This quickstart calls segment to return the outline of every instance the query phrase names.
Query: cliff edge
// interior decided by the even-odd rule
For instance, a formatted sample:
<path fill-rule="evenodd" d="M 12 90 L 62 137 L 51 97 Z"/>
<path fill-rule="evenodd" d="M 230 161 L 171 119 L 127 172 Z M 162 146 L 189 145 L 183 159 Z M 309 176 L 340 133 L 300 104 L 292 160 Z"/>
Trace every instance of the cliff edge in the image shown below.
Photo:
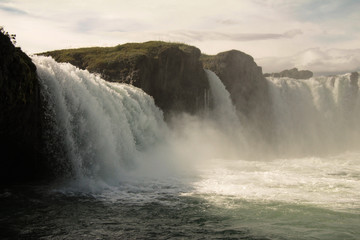
<path fill-rule="evenodd" d="M 183 44 L 153 41 L 142 43 L 129 43 L 112 47 L 101 47 L 59 50 L 40 54 L 50 56 L 59 62 L 68 62 L 82 69 L 86 69 L 91 72 L 100 74 L 106 80 L 114 82 L 128 83 L 140 88 L 154 98 L 156 105 L 162 109 L 166 115 L 172 112 L 187 112 L 192 114 L 203 109 L 204 105 L 204 91 L 209 88 L 208 81 L 201 62 L 199 58 L 201 54 L 199 49 L 195 47 Z"/>
<path fill-rule="evenodd" d="M 263 77 L 262 68 L 257 65 L 251 56 L 237 50 L 230 50 L 213 56 L 207 55 L 203 55 L 201 59 L 205 68 L 210 70 L 216 73 L 222 81 L 229 92 L 233 103 L 237 109 L 238 113 L 241 118 L 246 118 L 242 123 L 249 132 L 248 136 L 252 136 L 255 145 L 261 139 L 267 139 L 270 143 L 273 129 L 272 124 L 273 118 L 273 114 L 271 110 L 272 106 L 267 80 Z"/>

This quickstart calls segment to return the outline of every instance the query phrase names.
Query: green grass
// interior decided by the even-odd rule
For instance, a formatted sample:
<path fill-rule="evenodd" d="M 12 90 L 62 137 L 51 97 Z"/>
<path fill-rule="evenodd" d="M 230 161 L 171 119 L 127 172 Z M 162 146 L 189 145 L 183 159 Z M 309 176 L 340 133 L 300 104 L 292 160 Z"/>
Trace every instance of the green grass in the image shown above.
<path fill-rule="evenodd" d="M 104 79 L 111 81 L 119 81 L 123 82 L 129 74 L 138 68 L 139 64 L 143 64 L 142 60 L 151 59 L 157 59 L 162 51 L 171 48 L 176 48 L 187 54 L 194 54 L 200 56 L 200 50 L 195 47 L 181 43 L 154 41 L 148 41 L 150 42 L 138 43 L 128 43 L 111 47 L 96 47 L 72 49 L 66 49 L 46 52 L 38 54 L 39 55 L 52 56 L 57 62 L 68 62 L 82 69 L 86 69 L 91 72 L 100 73 Z"/>
<path fill-rule="evenodd" d="M 127 61 L 128 62 L 136 62 L 140 57 L 145 56 L 156 58 L 160 52 L 170 47 L 176 47 L 187 53 L 193 52 L 197 48 L 181 43 L 177 43 L 153 41 L 142 43 L 128 43 L 111 47 L 93 47 L 89 48 L 67 49 L 52 51 L 38 54 L 41 55 L 52 56 L 56 61 L 63 62 L 69 62 L 81 68 L 92 70 L 101 69 L 109 65 L 113 65 L 117 62 Z"/>

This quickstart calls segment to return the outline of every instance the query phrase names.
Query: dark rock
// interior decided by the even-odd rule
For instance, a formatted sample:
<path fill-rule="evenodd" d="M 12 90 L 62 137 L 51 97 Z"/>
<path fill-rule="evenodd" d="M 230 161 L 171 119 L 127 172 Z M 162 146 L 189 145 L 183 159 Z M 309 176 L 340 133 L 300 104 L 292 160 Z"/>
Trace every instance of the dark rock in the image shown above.
<path fill-rule="evenodd" d="M 209 88 L 207 78 L 200 60 L 200 50 L 194 47 L 182 44 L 161 42 L 147 42 L 145 43 L 130 43 L 109 48 L 89 48 L 61 50 L 43 53 L 43 55 L 52 56 L 57 62 L 68 62 L 80 68 L 89 70 L 91 72 L 100 73 L 105 80 L 131 84 L 142 89 L 148 94 L 154 98 L 156 105 L 162 109 L 166 116 L 172 112 L 182 112 L 195 113 L 203 109 L 204 105 L 203 93 Z"/>
<path fill-rule="evenodd" d="M 264 138 L 269 139 L 271 136 L 273 116 L 271 110 L 271 103 L 267 81 L 263 76 L 261 67 L 256 64 L 251 56 L 236 50 L 230 50 L 232 51 L 223 52 L 213 56 L 209 56 L 205 55 L 201 57 L 204 67 L 216 73 L 222 81 L 229 92 L 233 102 L 240 115 L 248 119 L 241 123 L 249 125 L 244 128 L 250 130 L 250 134 L 254 136 L 255 141 Z M 256 129 L 255 131 L 251 131 L 252 129 Z"/>
<path fill-rule="evenodd" d="M 312 77 L 313 75 L 313 73 L 312 72 L 308 70 L 304 70 L 298 71 L 297 67 L 292 69 L 288 70 L 285 70 L 279 73 L 268 73 L 264 74 L 264 77 L 277 77 L 275 78 L 286 77 L 296 79 L 308 79 Z"/>
<path fill-rule="evenodd" d="M 41 107 L 40 88 L 36 73 L 36 68 L 29 57 L 19 48 L 14 47 L 10 40 L 9 36 L 1 32 L 0 35 L 0 131 L 0 150 L 1 154 L 0 163 L 0 179 L 2 184 L 26 181 L 39 179 L 44 167 L 41 156 L 41 124 L 42 114 Z"/>
<path fill-rule="evenodd" d="M 359 73 L 357 72 L 352 72 L 350 76 L 351 85 L 354 86 L 358 87 L 358 83 Z"/>
<path fill-rule="evenodd" d="M 351 90 L 352 93 L 350 97 L 350 105 L 352 105 L 352 110 L 355 107 L 358 96 L 359 88 L 358 81 L 359 77 L 359 73 L 357 72 L 352 72 L 350 76 L 350 80 Z"/>
<path fill-rule="evenodd" d="M 202 60 L 205 68 L 209 69 L 217 74 L 224 84 L 231 96 L 233 102 L 238 110 L 246 115 L 255 110 L 265 99 L 268 94 L 268 87 L 266 81 L 263 76 L 261 67 L 256 64 L 251 56 L 236 50 L 229 51 L 220 53 L 214 56 L 203 56 Z"/>

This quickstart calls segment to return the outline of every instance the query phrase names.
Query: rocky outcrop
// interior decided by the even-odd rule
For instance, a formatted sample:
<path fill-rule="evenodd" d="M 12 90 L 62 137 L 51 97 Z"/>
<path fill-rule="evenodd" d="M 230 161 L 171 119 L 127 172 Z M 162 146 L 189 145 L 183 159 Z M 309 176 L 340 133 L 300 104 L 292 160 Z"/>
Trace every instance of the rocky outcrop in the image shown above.
<path fill-rule="evenodd" d="M 353 106 L 354 107 L 355 107 L 357 96 L 358 98 L 359 86 L 358 82 L 359 80 L 359 73 L 357 72 L 352 72 L 350 75 L 350 84 L 352 91 L 352 96 L 350 96 L 354 99 L 350 100 L 350 101 Z"/>
<path fill-rule="evenodd" d="M 256 64 L 251 56 L 236 50 L 230 50 L 232 51 L 223 52 L 213 56 L 203 55 L 202 60 L 205 68 L 209 69 L 217 74 L 224 84 L 231 96 L 233 102 L 238 110 L 246 115 L 255 109 L 263 102 L 267 95 L 267 85 L 262 73 L 262 69 Z"/>
<path fill-rule="evenodd" d="M 240 116 L 245 118 L 242 124 L 247 125 L 244 129 L 249 130 L 255 144 L 260 139 L 266 138 L 271 142 L 270 138 L 272 135 L 272 120 L 271 103 L 267 81 L 263 76 L 261 67 L 256 64 L 251 56 L 236 50 L 230 50 L 232 51 L 223 52 L 213 56 L 203 55 L 201 59 L 205 68 L 209 69 L 217 74 L 222 81 L 229 92 L 232 100 Z"/>
<path fill-rule="evenodd" d="M 2 184 L 9 182 L 13 183 L 28 180 L 34 180 L 40 178 L 40 174 L 44 174 L 43 168 L 44 166 L 41 157 L 41 123 L 42 113 L 41 109 L 40 88 L 36 73 L 36 68 L 29 57 L 19 48 L 14 47 L 8 34 L 0 33 L 0 132 L 0 150 L 1 154 L 0 161 L 0 180 Z"/>
<path fill-rule="evenodd" d="M 264 77 L 278 77 L 276 78 L 282 77 L 286 77 L 296 79 L 308 79 L 312 77 L 313 75 L 313 73 L 311 71 L 307 70 L 300 70 L 300 71 L 296 68 L 292 68 L 294 69 L 286 70 L 285 70 L 279 73 L 268 73 L 264 74 Z"/>
<path fill-rule="evenodd" d="M 351 85 L 356 86 L 357 88 L 358 84 L 359 74 L 358 72 L 352 72 L 350 76 Z"/>
<path fill-rule="evenodd" d="M 162 109 L 166 115 L 172 112 L 183 112 L 194 113 L 203 109 L 204 103 L 204 93 L 209 87 L 206 75 L 200 60 L 200 50 L 194 47 L 182 44 L 159 42 L 148 42 L 144 43 L 130 43 L 109 48 L 88 48 L 64 50 L 43 53 L 43 55 L 52 56 L 57 62 L 68 62 L 80 68 L 89 70 L 91 72 L 100 73 L 105 80 L 131 84 L 142 89 L 154 98 L 156 105 Z"/>

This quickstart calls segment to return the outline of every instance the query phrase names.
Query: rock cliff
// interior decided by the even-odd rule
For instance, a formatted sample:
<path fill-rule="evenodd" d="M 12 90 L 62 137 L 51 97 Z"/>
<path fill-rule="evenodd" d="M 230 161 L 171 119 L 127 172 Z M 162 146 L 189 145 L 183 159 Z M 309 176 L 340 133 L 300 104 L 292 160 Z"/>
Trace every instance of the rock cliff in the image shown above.
<path fill-rule="evenodd" d="M 199 49 L 194 47 L 182 44 L 151 41 L 143 43 L 130 43 L 114 47 L 102 48 L 85 48 L 79 49 L 61 50 L 43 53 L 42 55 L 52 56 L 57 62 L 68 62 L 82 69 L 86 69 L 95 73 L 100 73 L 105 80 L 131 84 L 142 89 L 154 98 L 156 105 L 160 107 L 166 115 L 172 112 L 183 112 L 194 113 L 203 109 L 204 104 L 203 99 L 204 91 L 209 88 L 208 81 L 202 65 L 199 59 L 201 54 Z"/>
<path fill-rule="evenodd" d="M 261 67 L 256 64 L 251 56 L 236 50 L 232 50 L 230 51 L 223 52 L 214 56 L 204 55 L 201 58 L 205 69 L 209 69 L 217 74 L 222 81 L 229 92 L 232 100 L 240 116 L 246 119 L 242 119 L 242 123 L 249 132 L 250 130 L 249 136 L 253 136 L 252 140 L 256 143 L 260 139 L 265 138 L 269 140 L 272 135 L 272 120 L 271 103 L 267 81 L 263 76 Z"/>
<path fill-rule="evenodd" d="M 313 73 L 311 71 L 307 70 L 300 70 L 300 72 L 297 68 L 293 68 L 293 69 L 281 71 L 280 73 L 268 73 L 264 74 L 264 77 L 275 77 L 279 78 L 280 77 L 286 77 L 296 79 L 308 79 L 312 77 L 313 75 Z"/>
<path fill-rule="evenodd" d="M 209 69 L 216 73 L 223 82 L 230 94 L 233 102 L 238 110 L 244 114 L 247 115 L 259 107 L 267 96 L 268 92 L 266 81 L 263 76 L 261 67 L 256 64 L 251 56 L 236 50 L 229 51 L 220 53 L 214 56 L 204 55 L 201 59 L 204 65 L 204 68 Z"/>
<path fill-rule="evenodd" d="M 39 173 L 43 173 L 43 164 L 41 160 L 41 120 L 42 116 L 41 107 L 40 88 L 36 73 L 36 68 L 29 57 L 19 48 L 16 48 L 11 42 L 8 34 L 1 31 L 0 36 L 0 136 L 0 150 L 1 154 L 0 161 L 0 179 L 1 183 L 11 182 L 12 183 L 32 179 L 34 180 L 40 177 Z"/>

